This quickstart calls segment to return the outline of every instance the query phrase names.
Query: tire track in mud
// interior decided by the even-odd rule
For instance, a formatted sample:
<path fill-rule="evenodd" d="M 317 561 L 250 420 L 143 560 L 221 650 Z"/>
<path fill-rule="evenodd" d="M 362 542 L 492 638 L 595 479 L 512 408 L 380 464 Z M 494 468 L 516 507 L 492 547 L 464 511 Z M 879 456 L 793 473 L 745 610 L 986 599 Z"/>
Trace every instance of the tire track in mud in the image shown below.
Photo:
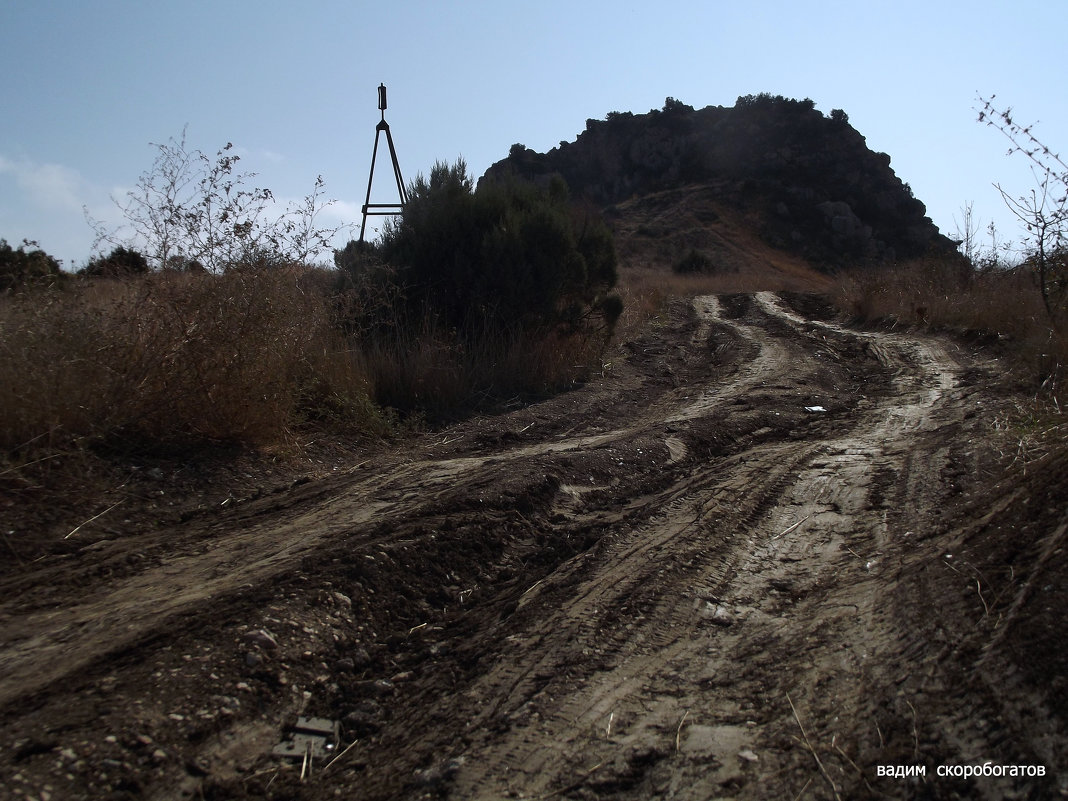
<path fill-rule="evenodd" d="M 734 379 L 723 384 L 711 386 L 701 391 L 696 400 L 665 416 L 664 422 L 673 423 L 694 419 L 709 411 L 726 398 L 742 397 L 754 388 L 773 379 L 780 374 L 787 355 L 786 348 L 766 335 L 760 328 L 724 320 L 718 299 L 714 297 L 698 297 L 694 304 L 703 323 L 701 332 L 707 332 L 712 321 L 716 320 L 732 329 L 741 339 L 756 345 L 758 349 L 756 355 Z"/>
<path fill-rule="evenodd" d="M 688 490 L 637 530 L 616 534 L 567 593 L 565 605 L 559 607 L 553 581 L 540 585 L 549 596 L 537 615 L 536 631 L 521 636 L 522 647 L 493 667 L 471 692 L 475 696 L 500 700 L 471 720 L 467 731 L 494 730 L 500 718 L 517 730 L 535 728 L 534 734 L 524 732 L 491 755 L 475 754 L 457 780 L 458 797 L 500 797 L 515 790 L 517 772 L 522 775 L 522 796 L 550 793 L 563 765 L 573 776 L 588 770 L 598 754 L 635 748 L 640 760 L 656 752 L 657 744 L 642 740 L 641 729 L 667 730 L 662 700 L 676 696 L 669 683 L 673 664 L 690 665 L 694 625 L 717 625 L 716 605 L 738 570 L 737 532 L 760 515 L 790 481 L 790 474 L 816 446 L 780 448 L 774 470 L 729 463 L 722 468 L 745 486 L 745 499 L 728 510 L 716 499 L 725 493 L 720 469 L 694 478 Z M 666 681 L 659 694 L 648 690 L 658 676 Z M 597 749 L 603 727 L 606 748 Z"/>
<path fill-rule="evenodd" d="M 20 615 L 15 599 L 0 603 L 0 707 L 158 632 L 167 620 L 275 580 L 305 559 L 335 547 L 354 555 L 396 545 L 397 531 L 413 549 L 428 545 L 423 524 L 448 510 L 477 510 L 476 497 L 514 474 L 552 473 L 556 492 L 529 527 L 593 542 L 527 585 L 501 592 L 463 628 L 462 659 L 478 665 L 455 689 L 437 676 L 433 663 L 408 691 L 415 702 L 398 699 L 396 722 L 351 752 L 367 771 L 354 780 L 373 797 L 419 797 L 427 788 L 411 781 L 412 767 L 446 756 L 464 759 L 440 790 L 458 798 L 537 797 L 573 791 L 638 799 L 657 792 L 679 798 L 796 796 L 811 768 L 811 756 L 796 744 L 787 691 L 815 737 L 833 737 L 835 714 L 862 708 L 865 682 L 884 682 L 883 667 L 872 667 L 879 639 L 897 636 L 878 596 L 903 544 L 890 539 L 888 520 L 895 506 L 933 504 L 930 484 L 941 456 L 920 446 L 915 437 L 942 424 L 942 408 L 952 404 L 955 364 L 937 340 L 858 332 L 804 318 L 769 293 L 728 299 L 698 298 L 693 302 L 694 328 L 683 344 L 693 369 L 606 429 L 556 435 L 491 453 L 377 463 L 368 475 L 333 480 L 323 487 L 257 503 L 209 530 L 216 538 L 189 542 L 154 566 L 112 580 L 92 599 Z M 800 416 L 804 385 L 817 383 L 826 366 L 815 354 L 840 345 L 884 366 L 893 379 L 872 398 L 843 402 L 841 414 Z M 660 466 L 587 481 L 586 463 L 635 444 Z M 454 725 L 439 735 L 410 736 L 413 722 L 445 719 Z M 721 375 L 712 369 L 711 352 L 737 351 Z M 721 431 L 734 440 L 721 449 L 707 440 Z M 774 423 L 780 411 L 802 431 Z"/>
<path fill-rule="evenodd" d="M 806 320 L 782 307 L 773 295 L 756 295 L 759 311 L 802 332 L 814 326 L 833 336 L 871 341 L 878 360 L 895 370 L 894 388 L 847 433 L 818 443 L 771 443 L 686 475 L 673 491 L 676 498 L 645 525 L 614 534 L 569 593 L 548 597 L 528 630 L 512 635 L 523 646 L 507 652 L 470 693 L 493 702 L 467 726 L 476 743 L 454 781 L 456 798 L 542 797 L 583 787 L 597 794 L 643 797 L 656 791 L 677 798 L 706 798 L 729 790 L 738 797 L 768 797 L 769 786 L 747 787 L 752 762 L 762 760 L 760 772 L 787 775 L 811 758 L 788 740 L 793 725 L 784 708 L 789 693 L 809 713 L 811 688 L 832 689 L 836 712 L 849 716 L 862 705 L 872 631 L 886 635 L 886 620 L 880 620 L 878 575 L 896 544 L 887 541 L 885 510 L 870 497 L 878 476 L 888 471 L 911 475 L 917 464 L 907 456 L 911 433 L 932 425 L 931 414 L 954 387 L 955 364 L 939 346 L 908 337 L 868 335 Z M 730 385 L 710 388 L 666 421 L 694 420 L 724 401 L 772 379 L 787 369 L 788 350 L 757 326 L 723 321 L 760 346 L 756 358 Z M 904 502 L 915 501 L 925 472 L 905 482 Z M 716 302 L 697 301 L 709 317 L 720 312 Z M 507 734 L 479 739 L 478 733 L 507 727 Z M 830 714 L 811 730 L 822 737 Z M 782 786 L 783 797 L 793 797 L 801 787 Z"/>

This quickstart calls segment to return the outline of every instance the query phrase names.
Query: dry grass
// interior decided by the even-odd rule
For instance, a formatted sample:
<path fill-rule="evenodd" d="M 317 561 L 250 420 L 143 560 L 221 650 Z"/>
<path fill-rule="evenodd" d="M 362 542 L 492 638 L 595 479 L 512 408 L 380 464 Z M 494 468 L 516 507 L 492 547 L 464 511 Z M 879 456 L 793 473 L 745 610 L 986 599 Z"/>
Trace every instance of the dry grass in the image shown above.
<path fill-rule="evenodd" d="M 374 399 L 381 406 L 424 415 L 431 421 L 449 420 L 487 406 L 524 397 L 535 397 L 566 389 L 582 379 L 592 369 L 599 369 L 603 337 L 580 334 L 552 334 L 548 336 L 512 335 L 490 332 L 482 336 L 461 339 L 427 321 L 413 332 L 398 331 L 395 337 L 363 346 L 364 367 L 374 387 Z"/>
<path fill-rule="evenodd" d="M 623 300 L 624 310 L 617 324 L 615 338 L 622 343 L 635 338 L 648 321 L 660 313 L 668 299 L 680 297 L 692 297 L 700 295 L 746 293 L 768 290 L 772 291 L 822 288 L 825 284 L 812 281 L 802 287 L 790 277 L 774 273 L 729 272 L 709 274 L 677 274 L 667 266 L 633 265 L 622 266 L 617 292 Z"/>
<path fill-rule="evenodd" d="M 839 308 L 858 319 L 867 322 L 886 322 L 951 331 L 996 340 L 1017 374 L 1058 411 L 1063 406 L 1061 385 L 1068 362 L 1068 335 L 1053 324 L 1044 307 L 1033 276 L 1024 271 L 1003 271 L 989 270 L 970 273 L 944 261 L 923 260 L 892 270 L 875 270 L 842 276 L 829 294 Z"/>
<path fill-rule="evenodd" d="M 586 371 L 599 369 L 603 340 L 597 336 L 507 337 L 496 334 L 459 340 L 429 322 L 378 340 L 353 341 L 336 324 L 328 277 L 296 268 L 237 271 L 221 275 L 155 274 L 134 279 L 78 283 L 60 291 L 41 291 L 0 298 L 0 450 L 30 454 L 83 440 L 141 447 L 205 441 L 237 441 L 253 445 L 284 444 L 307 421 L 385 432 L 386 422 L 371 403 L 445 419 L 511 396 L 542 394 L 568 387 Z M 943 263 L 921 262 L 891 271 L 856 273 L 841 278 L 830 292 L 838 305 L 856 317 L 996 335 L 1055 397 L 1068 352 L 1064 336 L 1053 331 L 1029 275 L 987 272 L 967 275 Z M 625 305 L 615 335 L 620 342 L 635 337 L 670 297 L 773 289 L 745 274 L 678 275 L 665 270 L 631 266 L 623 268 L 619 290 Z"/>
<path fill-rule="evenodd" d="M 367 395 L 367 383 L 357 360 L 349 357 L 330 323 L 327 303 L 303 273 L 291 269 L 207 275 L 157 274 L 127 281 L 96 281 L 60 291 L 31 293 L 4 299 L 0 305 L 0 447 L 9 452 L 33 443 L 38 447 L 58 447 L 77 439 L 137 446 L 225 440 L 260 444 L 284 441 L 299 423 L 308 397 Z"/>
<path fill-rule="evenodd" d="M 511 396 L 542 394 L 568 387 L 597 361 L 603 338 L 595 336 L 505 336 L 491 333 L 461 340 L 429 323 L 372 340 L 343 334 L 335 316 L 339 306 L 328 276 L 316 271 L 293 268 L 235 271 L 220 275 L 160 273 L 129 279 L 80 282 L 58 291 L 38 291 L 0 298 L 0 447 L 10 464 L 85 443 L 128 452 L 166 451 L 223 442 L 277 448 L 294 444 L 296 432 L 309 424 L 342 432 L 388 433 L 388 407 L 437 419 L 451 418 Z"/>
<path fill-rule="evenodd" d="M 701 292 L 749 292 L 766 290 L 819 291 L 831 286 L 831 279 L 800 257 L 769 246 L 757 232 L 762 227 L 760 218 L 719 203 L 710 198 L 707 188 L 689 187 L 649 195 L 621 203 L 613 208 L 612 215 L 618 254 L 623 267 L 621 277 L 626 282 L 628 272 L 644 273 L 655 280 L 671 281 L 673 267 L 689 253 L 695 251 L 709 257 L 714 274 L 693 277 L 699 281 L 711 280 Z M 682 294 L 695 294 L 684 281 L 673 285 Z"/>

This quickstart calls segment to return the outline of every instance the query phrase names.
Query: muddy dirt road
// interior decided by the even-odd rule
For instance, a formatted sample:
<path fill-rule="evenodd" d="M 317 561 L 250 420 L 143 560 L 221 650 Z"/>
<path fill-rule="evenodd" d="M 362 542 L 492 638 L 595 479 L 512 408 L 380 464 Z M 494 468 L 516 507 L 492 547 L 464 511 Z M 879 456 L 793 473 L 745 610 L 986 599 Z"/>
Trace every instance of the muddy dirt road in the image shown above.
<path fill-rule="evenodd" d="M 4 572 L 0 589 L 0 795 L 12 798 L 363 798 L 541 799 L 986 798 L 1068 798 L 1064 621 L 1067 469 L 1053 457 L 1014 459 L 997 359 L 958 342 L 917 333 L 851 330 L 812 297 L 759 294 L 681 300 L 586 386 L 543 403 L 463 423 L 340 471 L 225 505 L 172 528 L 93 539 Z M 300 715 L 337 722 L 338 736 L 321 758 L 294 761 L 271 754 Z M 957 769 L 986 762 L 1005 769 L 968 779 Z"/>

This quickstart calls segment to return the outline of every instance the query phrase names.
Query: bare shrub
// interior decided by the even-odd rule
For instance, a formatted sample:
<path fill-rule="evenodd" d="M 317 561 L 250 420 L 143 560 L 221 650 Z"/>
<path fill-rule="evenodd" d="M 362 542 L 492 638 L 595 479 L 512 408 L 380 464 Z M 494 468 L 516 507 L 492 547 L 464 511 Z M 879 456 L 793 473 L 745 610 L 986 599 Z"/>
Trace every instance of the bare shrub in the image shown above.
<path fill-rule="evenodd" d="M 142 251 L 152 269 L 203 269 L 218 273 L 243 263 L 267 260 L 308 264 L 329 249 L 331 240 L 342 228 L 321 228 L 317 221 L 321 212 L 333 202 L 324 199 L 324 180 L 317 176 L 312 192 L 298 204 L 292 204 L 279 214 L 274 213 L 275 199 L 271 189 L 249 186 L 257 174 L 236 169 L 241 157 L 235 153 L 233 143 L 228 143 L 212 157 L 187 146 L 185 129 L 181 136 L 153 146 L 157 153 L 153 166 L 139 177 L 135 188 L 127 193 L 124 200 L 113 199 L 125 222 L 117 229 L 90 217 L 86 209 L 86 219 L 95 232 L 94 249 L 105 244 Z"/>
<path fill-rule="evenodd" d="M 1007 207 L 1026 228 L 1027 234 L 1024 244 L 1026 251 L 1025 265 L 1037 276 L 1039 289 L 1045 309 L 1053 325 L 1063 331 L 1068 323 L 1068 164 L 1034 133 L 1035 124 L 1023 125 L 1017 121 L 1011 108 L 994 106 L 995 96 L 988 99 L 979 98 L 982 105 L 978 120 L 1001 131 L 1011 144 L 1009 154 L 1022 154 L 1030 163 L 1036 185 L 1031 191 L 1019 197 L 1014 197 L 997 185 Z"/>

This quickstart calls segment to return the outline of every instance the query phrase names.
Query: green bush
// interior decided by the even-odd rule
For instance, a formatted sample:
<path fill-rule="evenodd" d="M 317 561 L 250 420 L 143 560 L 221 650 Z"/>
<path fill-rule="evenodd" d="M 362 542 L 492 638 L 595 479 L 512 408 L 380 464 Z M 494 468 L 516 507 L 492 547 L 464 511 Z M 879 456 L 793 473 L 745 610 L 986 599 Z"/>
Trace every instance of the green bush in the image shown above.
<path fill-rule="evenodd" d="M 572 203 L 561 178 L 543 187 L 527 182 L 484 183 L 476 190 L 462 160 L 453 165 L 438 163 L 427 178 L 420 176 L 410 185 L 404 215 L 388 225 L 378 244 L 351 242 L 333 255 L 337 270 L 335 312 L 344 330 L 359 342 L 377 404 L 433 420 L 448 419 L 517 395 L 535 396 L 564 389 L 583 377 L 588 365 L 599 365 L 599 354 L 622 310 L 622 301 L 610 292 L 617 279 L 613 238 L 598 214 Z"/>
<path fill-rule="evenodd" d="M 706 254 L 695 249 L 691 249 L 686 255 L 674 263 L 672 267 L 673 271 L 678 274 L 708 274 L 715 271 L 715 265 L 712 259 Z"/>
<path fill-rule="evenodd" d="M 399 222 L 388 226 L 378 249 L 383 261 L 395 267 L 410 309 L 430 311 L 440 323 L 462 335 L 482 335 L 485 331 L 542 333 L 610 328 L 618 315 L 618 305 L 606 301 L 617 279 L 615 251 L 611 233 L 595 213 L 572 205 L 565 183 L 557 178 L 546 188 L 520 181 L 488 182 L 475 191 L 462 160 L 451 166 L 438 162 L 427 180 L 421 176 L 409 188 L 409 201 Z"/>
<path fill-rule="evenodd" d="M 149 266 L 145 257 L 134 249 L 120 246 L 113 249 L 109 255 L 95 257 L 90 260 L 86 267 L 79 271 L 80 274 L 97 277 L 110 277 L 115 278 L 143 274 L 149 272 Z"/>
<path fill-rule="evenodd" d="M 5 239 L 0 239 L 0 293 L 21 289 L 27 284 L 44 281 L 53 282 L 62 277 L 60 266 L 58 261 L 37 247 L 35 242 L 26 241 L 17 249 L 12 248 Z"/>

